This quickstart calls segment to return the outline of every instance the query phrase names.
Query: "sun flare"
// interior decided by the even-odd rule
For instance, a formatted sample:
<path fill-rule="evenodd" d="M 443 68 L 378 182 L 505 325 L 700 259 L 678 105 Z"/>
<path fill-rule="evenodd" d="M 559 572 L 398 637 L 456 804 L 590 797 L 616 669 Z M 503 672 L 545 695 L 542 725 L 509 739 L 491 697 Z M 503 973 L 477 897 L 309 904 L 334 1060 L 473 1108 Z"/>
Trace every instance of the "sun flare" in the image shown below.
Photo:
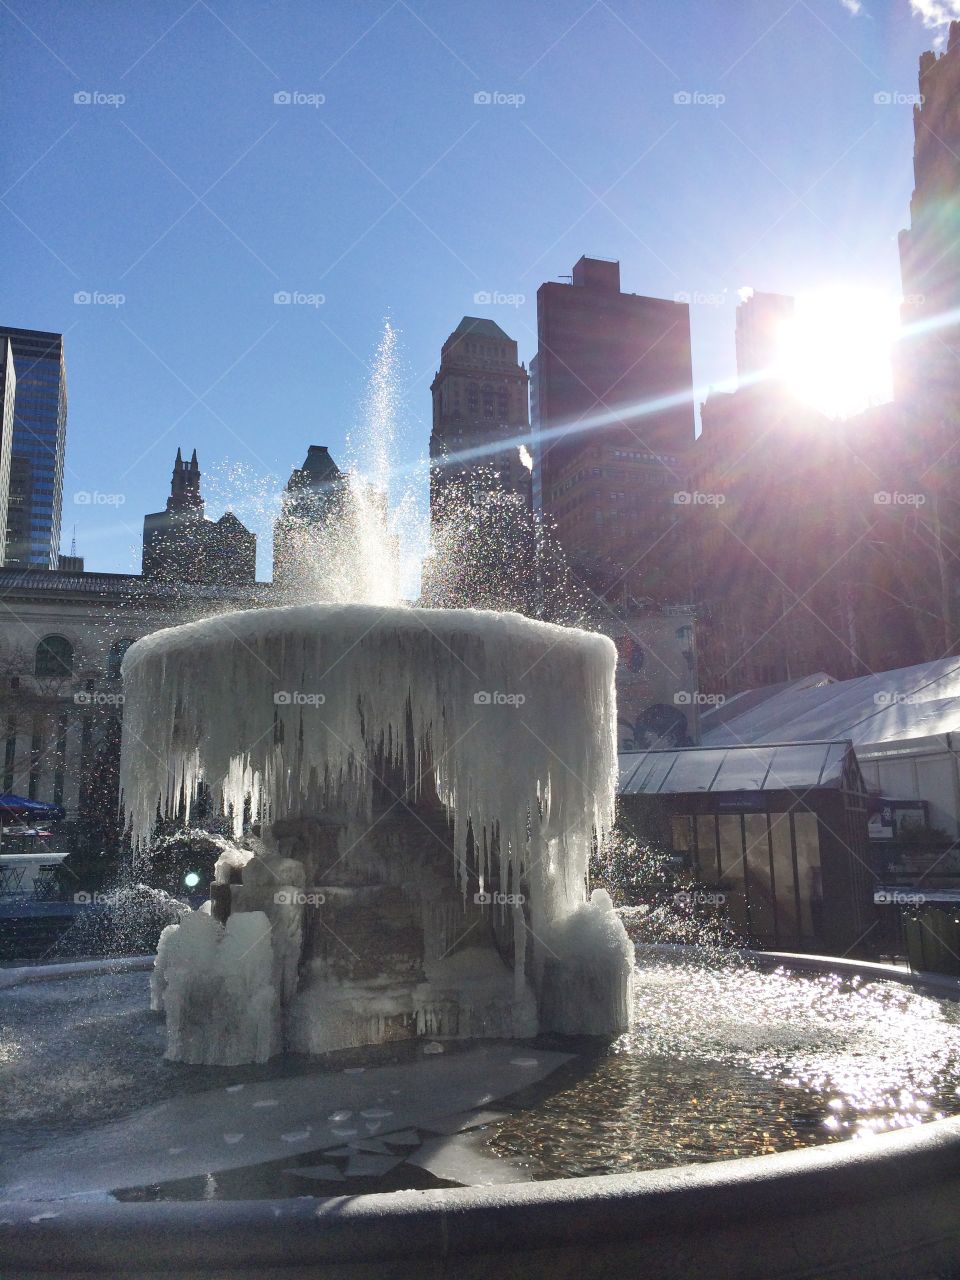
<path fill-rule="evenodd" d="M 776 373 L 799 397 L 831 418 L 844 418 L 892 398 L 891 358 L 899 327 L 897 303 L 879 291 L 859 287 L 838 285 L 797 296 L 794 316 L 781 329 Z"/>

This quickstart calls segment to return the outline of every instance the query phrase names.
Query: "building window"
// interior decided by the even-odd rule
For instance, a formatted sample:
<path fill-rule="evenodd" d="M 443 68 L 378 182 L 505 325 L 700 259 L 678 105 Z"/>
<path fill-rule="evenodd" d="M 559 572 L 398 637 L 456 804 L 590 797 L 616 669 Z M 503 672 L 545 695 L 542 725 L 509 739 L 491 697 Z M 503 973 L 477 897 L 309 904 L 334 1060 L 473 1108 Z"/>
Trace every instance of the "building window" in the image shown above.
<path fill-rule="evenodd" d="M 17 735 L 17 719 L 12 715 L 7 718 L 7 736 L 5 746 L 5 761 L 4 766 L 3 789 L 5 793 L 13 792 Z"/>
<path fill-rule="evenodd" d="M 54 780 L 53 803 L 62 805 L 64 795 L 67 742 L 68 719 L 65 714 L 58 718 L 58 733 L 54 761 Z"/>
<path fill-rule="evenodd" d="M 93 739 L 93 728 L 91 716 L 83 716 L 81 724 L 81 736 L 78 799 L 78 809 L 82 812 L 85 808 L 87 802 L 90 759 Z"/>
<path fill-rule="evenodd" d="M 37 647 L 35 661 L 35 676 L 40 677 L 57 677 L 70 675 L 73 671 L 74 650 L 70 642 L 64 636 L 50 635 L 41 640 Z"/>
<path fill-rule="evenodd" d="M 107 675 L 109 679 L 119 679 L 121 672 L 121 664 L 126 651 L 134 642 L 132 638 L 122 638 L 111 645 L 108 657 Z"/>
<path fill-rule="evenodd" d="M 35 718 L 30 751 L 30 767 L 28 787 L 28 799 L 36 799 L 40 780 L 43 756 L 43 742 L 42 725 L 39 719 Z"/>

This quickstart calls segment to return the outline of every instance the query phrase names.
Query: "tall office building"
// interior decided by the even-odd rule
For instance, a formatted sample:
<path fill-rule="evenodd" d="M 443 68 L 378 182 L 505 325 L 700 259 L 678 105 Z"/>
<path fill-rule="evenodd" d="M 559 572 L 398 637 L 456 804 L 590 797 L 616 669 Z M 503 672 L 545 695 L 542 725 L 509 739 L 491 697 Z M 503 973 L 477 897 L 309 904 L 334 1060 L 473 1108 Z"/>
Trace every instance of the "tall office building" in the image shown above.
<path fill-rule="evenodd" d="M 15 415 L 16 375 L 12 346 L 9 339 L 0 339 L 0 564 L 3 563 L 7 534 L 11 477 L 11 454 Z"/>
<path fill-rule="evenodd" d="M 955 419 L 960 411 L 960 241 L 956 235 L 960 213 L 960 115 L 955 108 L 960 92 L 960 22 L 950 23 L 947 49 L 940 55 L 927 50 L 919 59 L 919 103 L 913 107 L 914 141 L 914 186 L 910 206 L 910 228 L 900 232 L 899 242 L 903 296 L 902 320 L 908 331 L 899 351 L 896 372 L 897 395 L 940 420 L 945 414 Z"/>
<path fill-rule="evenodd" d="M 535 507 L 555 518 L 559 539 L 574 567 L 594 574 L 601 588 L 605 582 L 661 600 L 676 599 L 670 564 L 673 548 L 668 534 L 677 517 L 672 495 L 685 487 L 684 455 L 693 445 L 695 431 L 689 315 L 687 304 L 623 293 L 618 262 L 581 257 L 568 283 L 548 282 L 538 290 L 538 351 L 531 365 Z"/>
<path fill-rule="evenodd" d="M 440 367 L 431 385 L 433 407 L 432 430 L 430 440 L 431 514 L 435 521 L 441 508 L 444 487 L 452 481 L 478 476 L 481 472 L 506 492 L 518 493 L 530 505 L 530 469 L 522 460 L 519 443 L 529 432 L 528 374 L 518 358 L 518 345 L 492 320 L 465 316 L 441 347 Z"/>
<path fill-rule="evenodd" d="M 30 565 L 54 570 L 57 566 L 60 542 L 63 476 L 67 415 L 67 396 L 62 334 L 0 326 L 0 343 L 7 338 L 11 345 L 17 380 L 12 444 L 10 497 L 5 564 L 13 566 Z"/>
<path fill-rule="evenodd" d="M 783 328 L 794 316 L 795 302 L 793 296 L 746 290 L 737 308 L 735 336 L 737 372 L 740 383 L 752 381 L 759 375 L 769 375 L 775 372 L 779 358 Z"/>

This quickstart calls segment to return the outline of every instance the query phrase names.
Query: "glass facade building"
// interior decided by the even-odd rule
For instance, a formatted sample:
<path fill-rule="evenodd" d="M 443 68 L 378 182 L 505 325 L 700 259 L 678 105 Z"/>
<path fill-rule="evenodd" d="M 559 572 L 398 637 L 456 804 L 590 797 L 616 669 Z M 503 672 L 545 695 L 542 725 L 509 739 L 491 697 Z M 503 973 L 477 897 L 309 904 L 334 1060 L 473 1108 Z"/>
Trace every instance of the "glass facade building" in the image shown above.
<path fill-rule="evenodd" d="M 5 564 L 11 566 L 33 566 L 52 569 L 57 567 L 61 527 L 63 472 L 67 413 L 66 378 L 61 334 L 0 326 L 0 343 L 9 338 L 16 375 L 15 408 L 11 458 L 11 474 Z"/>
<path fill-rule="evenodd" d="M 12 440 L 15 414 L 16 376 L 12 347 L 8 339 L 0 339 L 0 564 L 4 558 L 6 543 L 6 532 L 8 523 L 11 470 Z"/>

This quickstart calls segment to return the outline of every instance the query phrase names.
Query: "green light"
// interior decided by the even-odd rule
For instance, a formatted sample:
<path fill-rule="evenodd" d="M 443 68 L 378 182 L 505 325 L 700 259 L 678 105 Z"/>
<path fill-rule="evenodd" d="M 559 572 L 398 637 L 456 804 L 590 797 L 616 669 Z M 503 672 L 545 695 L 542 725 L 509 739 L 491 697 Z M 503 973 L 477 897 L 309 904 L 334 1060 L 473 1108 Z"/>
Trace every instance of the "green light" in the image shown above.
<path fill-rule="evenodd" d="M 189 888 L 193 888 L 198 885 L 200 881 L 200 877 L 198 873 L 191 871 L 184 876 L 184 884 Z"/>

